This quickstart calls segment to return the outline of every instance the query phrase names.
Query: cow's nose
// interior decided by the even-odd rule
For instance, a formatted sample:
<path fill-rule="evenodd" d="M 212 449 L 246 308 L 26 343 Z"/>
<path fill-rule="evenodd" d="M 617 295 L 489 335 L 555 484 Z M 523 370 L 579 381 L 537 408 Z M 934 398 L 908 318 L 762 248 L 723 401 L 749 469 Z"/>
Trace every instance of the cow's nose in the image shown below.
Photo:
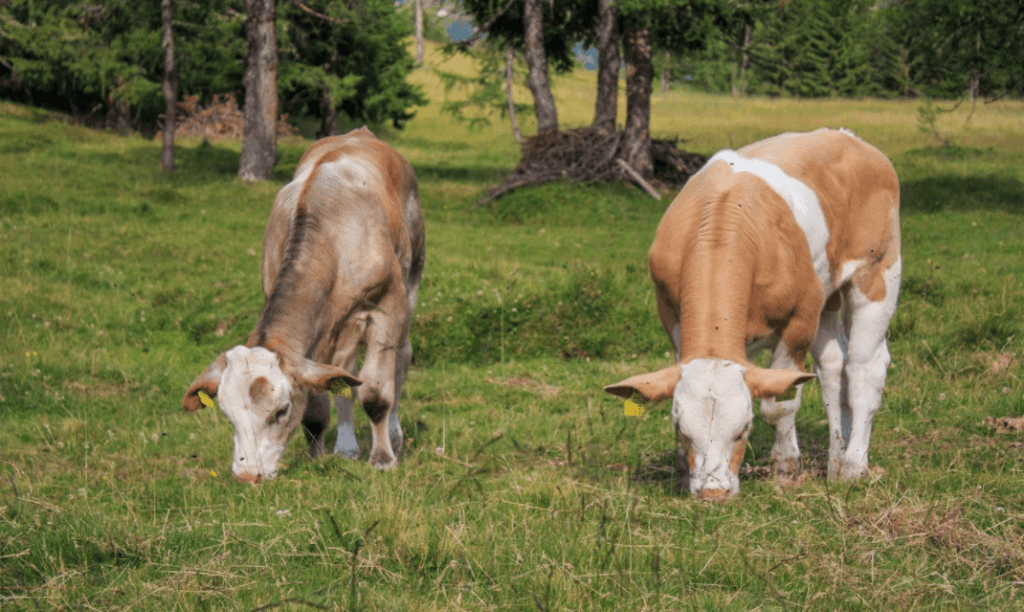
<path fill-rule="evenodd" d="M 710 501 L 717 502 L 724 501 L 732 495 L 729 489 L 704 489 L 698 492 L 699 498 L 705 501 Z"/>
<path fill-rule="evenodd" d="M 263 474 L 237 473 L 231 473 L 234 479 L 239 482 L 245 483 L 249 483 L 255 485 L 261 483 L 263 479 Z"/>

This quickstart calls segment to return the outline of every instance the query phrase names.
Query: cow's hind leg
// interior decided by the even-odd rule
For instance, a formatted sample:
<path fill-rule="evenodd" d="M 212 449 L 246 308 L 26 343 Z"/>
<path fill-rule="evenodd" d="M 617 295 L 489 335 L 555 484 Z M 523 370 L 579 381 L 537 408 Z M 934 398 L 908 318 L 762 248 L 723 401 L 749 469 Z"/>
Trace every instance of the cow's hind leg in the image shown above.
<path fill-rule="evenodd" d="M 399 408 L 401 391 L 411 366 L 413 351 L 409 337 L 412 316 L 417 302 L 420 273 L 413 273 L 406 285 L 407 320 L 404 325 L 401 342 L 401 349 L 397 352 L 395 368 L 395 400 L 389 423 L 389 434 L 393 450 L 397 456 L 401 452 L 404 442 L 404 437 L 399 418 Z M 418 270 L 423 270 L 421 265 Z"/>
<path fill-rule="evenodd" d="M 395 369 L 395 392 L 394 406 L 391 412 L 388 430 L 392 449 L 397 456 L 401 451 L 404 441 L 404 435 L 399 420 L 399 409 L 401 390 L 407 377 L 408 371 L 411 364 L 412 352 L 411 342 L 406 338 L 403 348 L 397 351 Z"/>
<path fill-rule="evenodd" d="M 317 457 L 325 453 L 324 436 L 330 422 L 330 413 L 329 396 L 325 393 L 308 393 L 306 410 L 302 422 L 303 429 L 308 445 L 308 451 L 311 457 Z"/>
<path fill-rule="evenodd" d="M 864 475 L 868 467 L 868 454 L 873 418 L 881 404 L 890 358 L 886 337 L 888 327 L 896 308 L 901 275 L 900 260 L 883 273 L 886 295 L 877 301 L 871 299 L 854 284 L 848 292 L 850 317 L 848 356 L 845 371 L 847 380 L 851 423 L 847 446 L 836 475 L 845 478 L 856 478 Z"/>
<path fill-rule="evenodd" d="M 334 449 L 335 453 L 347 458 L 354 459 L 359 457 L 360 451 L 354 429 L 354 406 L 356 394 L 349 389 L 346 395 L 334 395 L 334 401 L 338 420 L 337 427 L 337 438 Z M 356 372 L 358 351 L 354 349 L 351 354 L 343 357 L 346 361 L 342 366 L 349 372 Z"/>
<path fill-rule="evenodd" d="M 837 477 L 850 438 L 851 415 L 847 399 L 847 381 L 844 371 L 847 355 L 847 340 L 841 314 L 842 303 L 841 294 L 837 292 L 830 299 L 820 316 L 819 331 L 811 350 L 815 361 L 816 374 L 822 390 L 823 401 L 828 421 L 829 431 L 829 445 L 828 478 L 833 479 Z"/>

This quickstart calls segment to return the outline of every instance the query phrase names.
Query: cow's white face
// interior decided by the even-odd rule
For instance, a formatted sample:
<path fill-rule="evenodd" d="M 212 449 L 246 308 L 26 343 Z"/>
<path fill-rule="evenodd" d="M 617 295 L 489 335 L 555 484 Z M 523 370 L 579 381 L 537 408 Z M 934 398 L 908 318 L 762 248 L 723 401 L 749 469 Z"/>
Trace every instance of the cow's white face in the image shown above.
<path fill-rule="evenodd" d="M 754 414 L 750 390 L 744 379 L 745 368 L 733 362 L 720 359 L 698 359 L 680 365 L 680 378 L 674 390 L 672 414 L 689 466 L 689 486 L 692 494 L 708 499 L 724 498 L 739 492 L 738 469 L 743 457 Z"/>
<path fill-rule="evenodd" d="M 234 427 L 234 448 L 231 472 L 236 480 L 255 483 L 277 476 L 280 461 L 288 441 L 299 425 L 305 408 L 305 395 L 300 389 L 296 389 L 282 370 L 278 355 L 264 348 L 238 346 L 225 353 L 226 363 L 218 392 L 218 404 Z"/>
<path fill-rule="evenodd" d="M 208 397 L 216 396 L 220 407 L 234 427 L 234 452 L 231 472 L 238 481 L 256 483 L 277 475 L 279 463 L 289 439 L 305 417 L 307 392 L 323 393 L 336 389 L 340 382 L 353 387 L 361 384 L 361 380 L 339 367 L 303 359 L 294 364 L 284 361 L 277 353 L 262 347 L 237 346 L 218 357 L 210 367 L 195 379 L 183 398 L 183 408 L 188 411 L 195 411 L 211 403 Z"/>

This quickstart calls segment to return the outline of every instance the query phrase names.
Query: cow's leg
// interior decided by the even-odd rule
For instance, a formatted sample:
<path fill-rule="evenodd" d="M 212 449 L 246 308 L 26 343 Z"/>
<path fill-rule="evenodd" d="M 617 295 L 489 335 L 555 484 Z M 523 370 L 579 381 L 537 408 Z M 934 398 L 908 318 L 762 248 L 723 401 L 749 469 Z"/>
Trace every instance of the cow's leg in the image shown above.
<path fill-rule="evenodd" d="M 873 418 L 881 404 L 890 358 L 886 338 L 886 332 L 896 308 L 901 276 L 900 259 L 884 272 L 885 296 L 877 301 L 872 300 L 853 283 L 848 293 L 850 314 L 848 357 L 845 369 L 847 379 L 851 423 L 847 447 L 837 471 L 837 477 L 854 478 L 865 475 L 868 465 L 868 454 Z"/>
<path fill-rule="evenodd" d="M 372 443 L 369 461 L 373 466 L 382 469 L 393 467 L 398 461 L 392 444 L 389 429 L 397 398 L 396 387 L 398 354 L 402 348 L 406 303 L 404 285 L 396 284 L 400 289 L 384 296 L 377 309 L 370 314 L 366 334 L 366 352 L 360 374 L 363 384 L 357 387 L 360 403 L 371 421 Z"/>
<path fill-rule="evenodd" d="M 781 475 L 792 476 L 800 472 L 800 454 L 796 431 L 795 418 L 801 403 L 803 384 L 796 385 L 795 398 L 785 400 L 761 399 L 760 409 L 763 418 L 775 428 L 775 438 L 770 457 L 775 472 Z M 802 364 L 796 363 L 786 347 L 786 342 L 780 341 L 774 349 L 770 368 L 778 369 L 802 370 Z"/>
<path fill-rule="evenodd" d="M 401 452 L 404 440 L 403 432 L 399 420 L 399 407 L 401 390 L 407 377 L 408 371 L 411 364 L 412 352 L 411 342 L 406 338 L 402 349 L 397 351 L 395 369 L 395 397 L 394 404 L 389 421 L 389 435 L 392 448 L 396 456 Z"/>
<path fill-rule="evenodd" d="M 399 407 L 401 391 L 411 366 L 413 352 L 409 336 L 412 314 L 414 312 L 418 297 L 419 276 L 410 280 L 406 286 L 407 320 L 403 328 L 401 343 L 401 349 L 397 352 L 395 368 L 395 400 L 389 423 L 389 435 L 393 451 L 398 455 L 403 447 L 404 437 L 399 418 Z"/>
<path fill-rule="evenodd" d="M 831 479 L 836 477 L 849 440 L 851 419 L 846 392 L 847 384 L 844 368 L 847 352 L 847 340 L 841 316 L 842 297 L 838 292 L 831 297 L 820 317 L 819 332 L 811 350 L 815 361 L 815 369 L 822 391 L 823 401 L 828 421 L 829 431 L 829 448 L 828 477 Z"/>
<path fill-rule="evenodd" d="M 327 393 L 308 393 L 306 409 L 302 422 L 303 429 L 308 445 L 308 451 L 311 457 L 317 457 L 325 453 L 324 436 L 330 422 L 330 412 L 329 397 Z"/>
<path fill-rule="evenodd" d="M 349 389 L 347 396 L 339 395 L 334 395 L 335 407 L 338 419 L 337 428 L 337 438 L 334 449 L 335 453 L 347 458 L 355 459 L 359 457 L 360 451 L 354 429 L 354 406 L 356 394 Z M 341 356 L 344 360 L 343 367 L 349 372 L 356 372 L 358 352 L 357 345 L 356 350 L 352 350 L 350 355 Z"/>

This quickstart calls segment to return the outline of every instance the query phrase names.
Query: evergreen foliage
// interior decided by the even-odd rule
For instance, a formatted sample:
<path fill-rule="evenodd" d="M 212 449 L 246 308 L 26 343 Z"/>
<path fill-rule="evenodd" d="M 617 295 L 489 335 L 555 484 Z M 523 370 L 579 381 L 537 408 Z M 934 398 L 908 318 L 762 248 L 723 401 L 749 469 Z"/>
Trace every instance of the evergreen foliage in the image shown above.
<path fill-rule="evenodd" d="M 288 2 L 281 2 L 278 9 L 279 49 L 280 61 L 278 83 L 284 110 L 316 116 L 323 112 L 321 106 L 325 92 L 334 109 L 341 109 L 353 122 L 374 124 L 389 121 L 399 130 L 413 116 L 412 107 L 424 105 L 426 101 L 419 88 L 407 82 L 406 77 L 415 68 L 413 59 L 405 48 L 403 38 L 412 34 L 412 27 L 404 12 L 396 12 L 392 0 L 365 0 L 352 4 L 327 0 L 307 0 L 303 4 L 321 15 L 313 15 Z"/>
<path fill-rule="evenodd" d="M 163 79 L 160 3 L 131 0 L 11 0 L 0 4 L 0 97 L 68 112 L 100 126 L 117 109 L 128 109 L 131 126 L 152 132 L 164 107 L 160 86 Z M 365 0 L 355 3 L 308 0 L 302 3 L 320 14 L 315 16 L 286 1 L 279 0 L 277 16 L 280 54 L 279 89 L 283 109 L 319 115 L 321 95 L 326 91 L 331 101 L 354 121 L 374 123 L 389 121 L 398 128 L 412 116 L 410 108 L 426 103 L 421 92 L 405 80 L 414 67 L 402 39 L 412 31 L 404 13 L 397 12 L 391 0 Z M 246 59 L 245 17 L 243 0 L 206 0 L 204 2 L 174 2 L 175 48 L 181 95 L 196 95 L 203 104 L 216 94 L 235 93 L 240 100 Z"/>
<path fill-rule="evenodd" d="M 869 0 L 793 0 L 765 14 L 755 27 L 750 51 L 755 73 L 754 91 L 765 94 L 810 97 L 881 95 L 903 85 L 901 54 L 892 44 L 885 44 L 885 12 L 873 8 Z"/>
<path fill-rule="evenodd" d="M 946 98 L 957 98 L 966 95 L 997 97 L 1007 95 L 1024 96 L 1024 4 L 1018 0 L 903 0 L 893 7 L 901 38 L 910 55 L 909 70 L 910 78 L 927 95 Z"/>

